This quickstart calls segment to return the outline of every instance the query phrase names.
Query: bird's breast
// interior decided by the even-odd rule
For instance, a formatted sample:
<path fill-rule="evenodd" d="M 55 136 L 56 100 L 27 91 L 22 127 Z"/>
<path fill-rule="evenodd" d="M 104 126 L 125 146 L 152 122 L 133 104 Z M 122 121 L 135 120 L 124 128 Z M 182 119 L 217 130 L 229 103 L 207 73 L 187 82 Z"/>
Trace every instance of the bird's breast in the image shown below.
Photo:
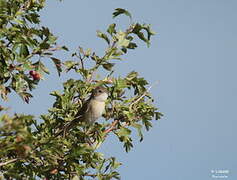
<path fill-rule="evenodd" d="M 89 104 L 87 115 L 87 118 L 86 118 L 89 122 L 93 122 L 97 120 L 101 115 L 102 117 L 102 114 L 105 108 L 105 102 L 93 100 L 91 100 Z"/>

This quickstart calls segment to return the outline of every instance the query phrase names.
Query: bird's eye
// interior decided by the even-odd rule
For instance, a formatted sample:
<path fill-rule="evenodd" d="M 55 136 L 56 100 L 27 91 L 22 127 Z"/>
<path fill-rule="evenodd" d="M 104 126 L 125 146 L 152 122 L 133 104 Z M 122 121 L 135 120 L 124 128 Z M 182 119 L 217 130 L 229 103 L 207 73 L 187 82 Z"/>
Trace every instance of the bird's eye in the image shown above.
<path fill-rule="evenodd" d="M 102 93 L 102 90 L 98 90 L 99 93 Z"/>

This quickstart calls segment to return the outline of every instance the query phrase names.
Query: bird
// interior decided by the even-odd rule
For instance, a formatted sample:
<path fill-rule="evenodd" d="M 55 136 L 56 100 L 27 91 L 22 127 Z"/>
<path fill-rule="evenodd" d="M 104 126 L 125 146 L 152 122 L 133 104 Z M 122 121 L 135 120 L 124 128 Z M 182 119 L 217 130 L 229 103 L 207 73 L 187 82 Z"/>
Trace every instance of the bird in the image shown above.
<path fill-rule="evenodd" d="M 97 87 L 93 89 L 90 97 L 83 105 L 78 112 L 75 119 L 65 125 L 61 131 L 56 134 L 59 135 L 63 133 L 65 137 L 65 135 L 68 131 L 74 127 L 80 122 L 86 122 L 84 123 L 88 126 L 90 126 L 100 117 L 101 117 L 105 109 L 105 103 L 109 95 L 109 93 L 107 89 L 105 87 L 101 86 L 97 86 Z"/>

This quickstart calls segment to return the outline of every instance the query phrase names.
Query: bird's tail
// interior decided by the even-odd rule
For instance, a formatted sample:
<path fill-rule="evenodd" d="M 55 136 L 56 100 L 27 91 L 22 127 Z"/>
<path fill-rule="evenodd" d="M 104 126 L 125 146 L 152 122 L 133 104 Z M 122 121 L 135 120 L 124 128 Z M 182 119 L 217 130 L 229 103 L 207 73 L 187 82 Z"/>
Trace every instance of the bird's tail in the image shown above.
<path fill-rule="evenodd" d="M 80 117 L 77 118 L 67 123 L 61 128 L 60 129 L 58 132 L 57 131 L 55 137 L 62 135 L 64 138 L 69 131 L 71 129 L 76 126 L 79 122 L 80 121 Z"/>

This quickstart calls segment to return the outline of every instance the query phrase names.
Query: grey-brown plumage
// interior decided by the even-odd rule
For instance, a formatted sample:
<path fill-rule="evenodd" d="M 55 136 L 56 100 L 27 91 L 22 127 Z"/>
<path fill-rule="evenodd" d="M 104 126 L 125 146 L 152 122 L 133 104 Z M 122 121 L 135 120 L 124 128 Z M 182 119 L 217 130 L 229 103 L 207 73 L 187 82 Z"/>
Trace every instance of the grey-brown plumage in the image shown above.
<path fill-rule="evenodd" d="M 72 128 L 78 124 L 79 121 L 84 122 L 89 125 L 93 124 L 99 117 L 101 117 L 103 112 L 105 108 L 105 101 L 106 101 L 108 96 L 108 92 L 106 88 L 104 87 L 101 86 L 97 87 L 93 90 L 91 95 L 90 97 L 82 107 L 78 113 L 77 113 L 76 117 L 78 117 L 78 118 L 65 125 L 62 131 L 59 132 L 59 134 L 66 133 Z"/>

